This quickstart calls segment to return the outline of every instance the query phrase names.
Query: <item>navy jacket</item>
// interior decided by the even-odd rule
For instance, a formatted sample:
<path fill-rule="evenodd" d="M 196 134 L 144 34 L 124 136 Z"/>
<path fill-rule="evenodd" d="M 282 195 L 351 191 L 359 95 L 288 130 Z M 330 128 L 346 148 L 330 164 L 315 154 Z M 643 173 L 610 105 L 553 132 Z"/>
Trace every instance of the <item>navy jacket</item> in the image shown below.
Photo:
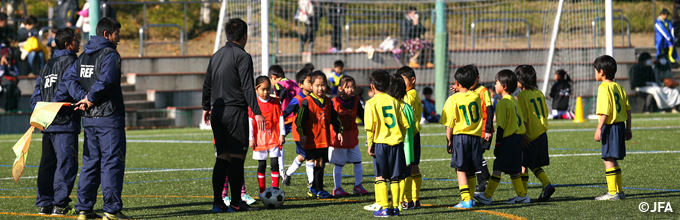
<path fill-rule="evenodd" d="M 81 127 L 80 125 L 81 119 L 80 120 L 81 115 L 79 111 L 76 111 L 69 122 L 65 124 L 52 124 L 42 132 L 51 132 L 74 133 L 80 133 Z M 35 88 L 30 100 L 31 108 L 33 109 L 37 103 L 43 100 L 40 87 L 42 74 L 36 79 L 36 83 Z M 54 52 L 53 59 L 58 57 L 65 56 L 71 56 L 73 59 L 64 60 L 64 62 L 71 62 L 67 64 L 65 63 L 60 65 L 55 63 L 55 66 L 69 66 L 75 61 L 77 57 L 76 53 L 70 50 L 58 50 Z M 56 94 L 53 100 L 59 100 L 59 102 L 76 102 L 73 98 L 67 95 L 65 96 L 57 97 Z M 64 71 L 62 70 L 52 69 L 52 71 Z M 47 68 L 43 69 L 44 72 Z M 67 106 L 66 108 L 72 108 Z M 63 82 L 63 75 L 62 80 Z"/>
<path fill-rule="evenodd" d="M 120 55 L 117 52 L 106 55 L 102 63 L 100 76 L 96 82 L 91 88 L 88 94 L 79 83 L 76 63 L 71 65 L 64 74 L 63 79 L 59 86 L 57 93 L 57 98 L 64 94 L 68 94 L 76 100 L 82 100 L 87 96 L 88 100 L 96 105 L 107 97 L 116 105 L 116 111 L 111 115 L 104 117 L 91 118 L 83 117 L 83 126 L 87 127 L 90 126 L 120 128 L 125 126 L 125 110 L 122 97 L 121 82 Z M 116 46 L 104 37 L 96 36 L 92 36 L 90 40 L 84 48 L 84 53 L 89 54 L 93 54 L 102 49 L 107 47 L 116 48 Z"/>

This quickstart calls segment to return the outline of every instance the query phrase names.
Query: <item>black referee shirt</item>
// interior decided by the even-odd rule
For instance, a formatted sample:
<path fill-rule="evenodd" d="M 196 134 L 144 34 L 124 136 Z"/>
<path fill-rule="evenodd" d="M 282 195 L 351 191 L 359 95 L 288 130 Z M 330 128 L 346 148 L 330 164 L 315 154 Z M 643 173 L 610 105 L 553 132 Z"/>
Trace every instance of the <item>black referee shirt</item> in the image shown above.
<path fill-rule="evenodd" d="M 257 98 L 254 87 L 253 64 L 252 57 L 238 44 L 231 42 L 227 42 L 225 46 L 219 49 L 211 58 L 206 74 L 203 86 L 202 104 L 203 110 L 210 110 L 212 106 L 227 106 L 241 108 L 246 110 L 249 105 L 255 115 L 262 115 L 257 102 Z"/>

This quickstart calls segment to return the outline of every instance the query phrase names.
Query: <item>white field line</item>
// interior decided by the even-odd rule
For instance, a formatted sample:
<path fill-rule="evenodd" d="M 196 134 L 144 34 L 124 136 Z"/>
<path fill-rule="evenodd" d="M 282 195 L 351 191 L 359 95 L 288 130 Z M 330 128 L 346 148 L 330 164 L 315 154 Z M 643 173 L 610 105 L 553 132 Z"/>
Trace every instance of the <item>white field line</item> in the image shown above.
<path fill-rule="evenodd" d="M 128 171 L 124 174 L 148 173 L 170 172 L 185 171 L 191 171 L 208 170 L 212 168 L 190 168 L 188 169 L 168 169 L 152 170 L 132 171 Z M 601 155 L 601 153 L 581 153 L 579 154 L 558 154 L 548 156 L 550 157 L 566 157 L 587 156 L 592 156 Z M 628 152 L 625 154 L 675 154 L 680 153 L 680 151 L 654 151 L 650 152 Z M 424 159 L 420 162 L 444 161 L 448 161 L 452 158 L 443 158 L 441 159 Z M 25 177 L 21 177 L 20 179 L 33 179 L 38 177 L 36 176 L 29 176 Z M 246 169 L 253 169 L 257 168 L 257 166 L 247 166 Z M 7 178 L 0 178 L 0 180 L 13 180 L 13 177 Z M 368 164 L 372 163 L 372 161 L 365 161 L 361 164 Z M 495 157 L 486 157 L 483 159 L 495 159 Z"/>

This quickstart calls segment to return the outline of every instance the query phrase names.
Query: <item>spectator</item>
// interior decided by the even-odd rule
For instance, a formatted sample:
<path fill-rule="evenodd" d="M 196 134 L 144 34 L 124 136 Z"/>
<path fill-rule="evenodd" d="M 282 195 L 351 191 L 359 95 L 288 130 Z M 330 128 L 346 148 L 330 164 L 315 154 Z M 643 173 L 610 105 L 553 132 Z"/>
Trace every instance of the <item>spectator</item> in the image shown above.
<path fill-rule="evenodd" d="M 345 76 L 344 69 L 344 62 L 341 60 L 337 60 L 334 62 L 334 66 L 332 72 L 331 77 L 329 77 L 330 85 L 331 89 L 330 90 L 333 97 L 337 96 L 338 88 L 340 81 L 341 78 Z"/>
<path fill-rule="evenodd" d="M 404 18 L 400 25 L 401 31 L 401 36 L 403 43 L 404 50 L 410 53 L 409 67 L 418 68 L 422 62 L 420 59 L 422 54 L 424 58 L 427 68 L 432 68 L 434 65 L 430 62 L 431 58 L 431 43 L 421 38 L 426 31 L 425 27 L 420 23 L 416 8 L 410 5 Z"/>
<path fill-rule="evenodd" d="M 28 38 L 33 37 L 38 37 L 39 31 L 37 27 L 36 26 L 37 22 L 37 18 L 35 16 L 31 15 L 24 20 L 24 24 L 23 27 L 19 28 L 18 33 L 18 40 L 19 42 L 23 42 L 27 40 Z"/>
<path fill-rule="evenodd" d="M 71 27 L 76 23 L 78 10 L 79 5 L 78 0 L 57 0 L 57 4 L 55 10 L 55 25 L 58 27 Z"/>
<path fill-rule="evenodd" d="M 570 77 L 566 71 L 562 69 L 558 69 L 555 74 L 555 79 L 556 83 L 552 87 L 549 96 L 552 100 L 552 119 L 572 119 L 571 114 L 568 112 L 572 86 L 571 85 L 572 81 Z"/>
<path fill-rule="evenodd" d="M 641 97 L 645 100 L 642 111 L 649 114 L 651 105 L 654 100 L 654 96 L 646 91 L 652 91 L 656 85 L 656 80 L 654 74 L 653 64 L 651 54 L 644 52 L 639 55 L 638 59 L 638 63 L 632 66 L 629 72 L 630 79 L 631 83 L 631 87 L 637 91 L 637 96 Z"/>
<path fill-rule="evenodd" d="M 678 82 L 674 79 L 674 75 L 671 69 L 671 65 L 667 58 L 667 54 L 662 54 L 659 58 L 658 56 L 654 66 L 654 74 L 657 85 L 661 87 L 660 90 L 662 94 L 661 97 L 666 98 L 664 103 L 660 103 L 666 105 L 660 105 L 657 102 L 657 106 L 661 109 L 665 109 L 670 108 L 673 113 L 677 113 L 678 110 L 680 110 L 680 93 L 678 90 Z"/>
<path fill-rule="evenodd" d="M 658 57 L 665 52 L 671 54 L 672 60 L 678 59 L 677 52 L 673 50 L 673 45 L 675 42 L 674 28 L 672 22 L 666 18 L 671 14 L 668 10 L 664 8 L 661 12 L 655 23 L 655 30 L 656 32 L 655 41 L 657 52 L 657 57 Z"/>
<path fill-rule="evenodd" d="M 670 73 L 670 63 L 667 58 L 667 54 L 663 53 L 657 60 L 656 65 L 652 67 L 652 59 L 650 54 L 646 53 L 641 53 L 637 63 L 633 66 L 630 71 L 631 76 L 633 76 L 632 85 L 641 97 L 645 98 L 645 103 L 643 107 L 643 112 L 648 114 L 651 110 L 651 104 L 653 100 L 656 101 L 656 104 L 659 109 L 663 109 L 676 108 L 680 103 L 680 95 L 677 89 L 673 89 L 668 87 L 663 83 L 663 79 Z M 676 109 L 672 109 L 673 113 L 677 111 Z"/>
<path fill-rule="evenodd" d="M 55 38 L 58 28 L 53 27 L 53 28 L 50 29 L 51 34 L 47 41 L 47 46 L 50 47 L 50 56 L 48 57 L 53 57 L 54 52 L 57 50 L 58 50 Z"/>
<path fill-rule="evenodd" d="M 331 48 L 326 52 L 337 52 L 342 50 L 342 33 L 343 27 L 345 23 L 345 17 L 346 9 L 343 3 L 328 3 L 328 21 L 332 28 L 333 29 L 331 37 Z"/>
<path fill-rule="evenodd" d="M 20 28 L 18 32 L 18 39 L 20 42 L 19 46 L 22 51 L 21 59 L 27 61 L 29 65 L 29 71 L 33 74 L 39 74 L 41 69 L 46 64 L 45 54 L 47 54 L 47 51 L 38 38 L 39 31 L 36 27 L 37 22 L 37 18 L 33 16 L 29 16 L 24 22 L 24 27 Z"/>
<path fill-rule="evenodd" d="M 80 28 L 84 35 L 85 35 L 85 39 L 81 39 L 86 43 L 89 39 L 89 33 L 91 29 L 89 22 L 89 9 L 90 5 L 88 0 L 84 5 L 81 11 L 78 12 L 79 17 L 75 25 L 76 27 Z"/>
<path fill-rule="evenodd" d="M 6 112 L 15 112 L 18 108 L 18 103 L 20 96 L 21 92 L 18 88 L 18 71 L 16 67 L 11 60 L 11 49 L 3 44 L 0 48 L 0 96 L 4 101 L 4 108 Z"/>
<path fill-rule="evenodd" d="M 17 35 L 14 31 L 13 29 L 8 26 L 8 18 L 7 14 L 3 13 L 0 13 L 0 43 L 6 45 L 4 46 L 9 46 L 10 44 L 10 40 L 15 41 L 17 40 Z"/>
<path fill-rule="evenodd" d="M 423 105 L 423 120 L 424 118 L 426 122 L 431 122 L 438 123 L 441 116 L 436 113 L 435 101 L 432 98 L 433 90 L 429 87 L 425 87 L 423 91 L 423 95 L 424 99 L 421 101 Z"/>
<path fill-rule="evenodd" d="M 313 50 L 316 32 L 319 28 L 319 24 L 320 18 L 323 14 L 319 4 L 321 4 L 316 1 L 304 0 L 299 0 L 299 9 L 297 19 L 301 22 L 305 24 L 305 30 L 303 33 L 301 28 L 300 31 L 300 53 L 307 51 L 312 52 Z M 305 50 L 305 45 L 308 41 L 308 50 Z"/>

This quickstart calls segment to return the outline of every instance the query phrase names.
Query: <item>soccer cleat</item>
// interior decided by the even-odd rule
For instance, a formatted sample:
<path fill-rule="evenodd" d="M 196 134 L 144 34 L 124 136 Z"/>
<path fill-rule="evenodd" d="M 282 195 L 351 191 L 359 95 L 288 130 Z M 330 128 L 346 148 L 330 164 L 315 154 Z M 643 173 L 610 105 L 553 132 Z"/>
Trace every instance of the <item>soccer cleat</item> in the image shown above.
<path fill-rule="evenodd" d="M 308 182 L 307 187 L 308 188 L 312 187 L 312 183 L 310 182 Z"/>
<path fill-rule="evenodd" d="M 620 193 L 619 191 L 619 199 L 625 199 L 625 194 L 622 190 Z"/>
<path fill-rule="evenodd" d="M 414 202 L 408 202 L 408 203 L 404 201 L 403 203 L 402 201 L 401 207 L 403 210 L 414 209 L 415 207 L 415 206 Z"/>
<path fill-rule="evenodd" d="M 52 215 L 58 216 L 69 215 L 75 215 L 76 213 L 73 207 L 71 206 L 62 207 L 54 206 L 54 207 L 52 211 Z"/>
<path fill-rule="evenodd" d="M 379 204 L 375 203 L 373 203 L 373 204 L 365 206 L 364 207 L 365 210 L 370 211 L 377 211 L 381 209 L 382 208 Z"/>
<path fill-rule="evenodd" d="M 93 211 L 79 211 L 78 220 L 95 219 L 99 219 L 103 217 L 97 214 Z"/>
<path fill-rule="evenodd" d="M 414 204 L 414 209 L 418 209 L 422 208 L 420 201 L 418 200 L 419 201 L 415 201 Z"/>
<path fill-rule="evenodd" d="M 492 198 L 486 198 L 485 194 L 483 193 L 476 193 L 475 195 L 474 193 L 474 198 L 479 202 L 486 205 L 490 205 L 492 201 Z"/>
<path fill-rule="evenodd" d="M 391 213 L 392 215 L 392 210 L 391 210 L 387 208 L 382 208 L 378 210 L 373 212 L 373 216 L 376 217 L 389 217 Z"/>
<path fill-rule="evenodd" d="M 256 202 L 256 200 L 247 194 L 246 194 L 241 197 L 241 200 L 246 202 L 248 204 L 246 205 L 251 205 Z"/>
<path fill-rule="evenodd" d="M 392 210 L 391 208 L 392 212 L 391 211 L 390 216 L 394 216 L 395 217 L 399 216 L 400 212 L 401 211 L 397 208 L 393 208 Z"/>
<path fill-rule="evenodd" d="M 234 211 L 230 211 L 229 206 L 230 205 L 224 206 L 216 204 L 213 204 L 213 206 L 212 210 L 214 213 L 227 212 L 232 212 Z"/>
<path fill-rule="evenodd" d="M 369 194 L 369 193 L 362 185 L 362 184 L 355 186 L 353 190 L 353 193 L 357 194 L 357 193 L 362 195 Z"/>
<path fill-rule="evenodd" d="M 328 192 L 325 190 L 319 190 L 317 194 L 317 198 L 320 199 L 333 198 L 333 195 L 332 195 Z"/>
<path fill-rule="evenodd" d="M 105 212 L 104 216 L 101 218 L 104 220 L 119 220 L 132 219 L 134 218 L 125 215 L 120 211 L 118 211 L 118 212 L 114 214 Z"/>
<path fill-rule="evenodd" d="M 461 208 L 465 209 L 472 208 L 476 205 L 473 199 L 466 201 L 462 201 L 453 207 L 456 208 Z"/>
<path fill-rule="evenodd" d="M 53 206 L 45 206 L 43 207 L 39 207 L 39 212 L 38 214 L 42 215 L 46 215 L 51 213 L 53 210 Z"/>
<path fill-rule="evenodd" d="M 349 195 L 349 193 L 345 192 L 343 188 L 337 188 L 333 190 L 333 196 L 342 196 Z"/>
<path fill-rule="evenodd" d="M 478 192 L 484 192 L 486 190 L 487 182 L 488 181 L 483 181 L 482 183 L 477 185 L 475 191 Z"/>
<path fill-rule="evenodd" d="M 259 211 L 259 208 L 250 206 L 246 202 L 242 201 L 237 205 L 230 205 L 229 208 L 229 212 L 234 212 L 251 211 Z"/>
<path fill-rule="evenodd" d="M 291 184 L 291 176 L 286 175 L 287 171 L 284 172 L 282 172 L 283 179 L 282 184 L 284 186 L 290 186 Z"/>
<path fill-rule="evenodd" d="M 549 184 L 545 187 L 544 187 L 539 197 L 538 196 L 538 201 L 543 202 L 548 201 L 548 199 L 552 196 L 555 191 L 554 185 L 553 187 L 552 184 Z"/>
<path fill-rule="evenodd" d="M 316 198 L 316 197 L 318 193 L 319 192 L 315 189 L 310 187 L 308 190 L 307 194 L 309 197 Z"/>
<path fill-rule="evenodd" d="M 613 194 L 614 195 L 608 193 L 608 192 L 604 194 L 604 195 L 596 197 L 595 200 L 602 201 L 607 200 L 611 201 L 615 201 L 620 199 L 619 193 Z"/>
<path fill-rule="evenodd" d="M 231 202 L 231 198 L 228 196 L 227 196 L 223 198 L 223 200 L 226 206 L 229 206 Z"/>
<path fill-rule="evenodd" d="M 507 204 L 514 204 L 525 203 L 529 203 L 530 201 L 530 199 L 527 193 L 524 197 L 517 196 L 512 198 L 508 200 Z"/>

